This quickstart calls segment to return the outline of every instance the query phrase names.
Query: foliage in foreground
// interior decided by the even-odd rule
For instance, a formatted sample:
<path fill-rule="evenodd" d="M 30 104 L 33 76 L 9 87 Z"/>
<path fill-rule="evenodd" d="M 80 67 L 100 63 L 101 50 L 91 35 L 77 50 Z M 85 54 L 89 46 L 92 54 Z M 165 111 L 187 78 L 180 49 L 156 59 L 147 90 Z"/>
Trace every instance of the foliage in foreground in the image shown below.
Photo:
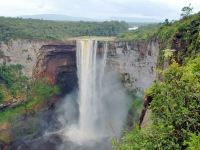
<path fill-rule="evenodd" d="M 145 128 L 140 129 L 136 124 L 132 132 L 126 133 L 122 140 L 122 144 L 114 140 L 114 148 L 118 150 L 141 150 L 164 149 L 195 149 L 199 145 L 199 141 L 194 139 L 199 137 L 200 125 L 199 121 L 200 121 L 200 63 L 200 56 L 194 60 L 189 61 L 186 66 L 179 66 L 174 60 L 170 67 L 166 70 L 163 73 L 164 78 L 163 82 L 156 81 L 148 91 L 148 96 L 152 96 L 153 100 L 150 107 L 152 111 L 152 124 Z"/>
<path fill-rule="evenodd" d="M 176 59 L 179 63 L 180 64 L 184 64 L 187 58 L 190 57 L 196 57 L 197 53 L 199 52 L 200 46 L 200 19 L 200 12 L 196 14 L 190 15 L 181 19 L 181 20 L 170 22 L 172 23 L 166 22 L 158 29 L 158 30 L 155 35 L 161 44 L 160 43 L 161 49 L 174 49 L 178 50 L 176 53 Z M 157 62 L 157 66 L 159 69 L 163 69 L 164 65 L 164 53 L 160 50 Z"/>

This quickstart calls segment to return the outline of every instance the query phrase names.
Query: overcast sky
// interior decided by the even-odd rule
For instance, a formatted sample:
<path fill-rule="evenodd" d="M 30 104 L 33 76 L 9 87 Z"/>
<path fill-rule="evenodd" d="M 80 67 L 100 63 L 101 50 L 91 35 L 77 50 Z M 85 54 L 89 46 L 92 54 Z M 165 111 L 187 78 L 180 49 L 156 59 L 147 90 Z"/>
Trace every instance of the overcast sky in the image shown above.
<path fill-rule="evenodd" d="M 193 8 L 193 12 L 196 13 L 200 10 L 200 0 L 0 0 L 0 16 L 11 16 L 11 17 L 24 15 L 45 14 L 59 14 L 73 16 L 90 18 L 99 19 L 106 19 L 110 17 L 130 17 L 149 18 L 153 18 L 161 20 L 165 20 L 167 18 L 171 20 L 174 19 L 176 20 L 180 18 L 181 11 L 181 7 L 188 6 L 190 2 Z"/>

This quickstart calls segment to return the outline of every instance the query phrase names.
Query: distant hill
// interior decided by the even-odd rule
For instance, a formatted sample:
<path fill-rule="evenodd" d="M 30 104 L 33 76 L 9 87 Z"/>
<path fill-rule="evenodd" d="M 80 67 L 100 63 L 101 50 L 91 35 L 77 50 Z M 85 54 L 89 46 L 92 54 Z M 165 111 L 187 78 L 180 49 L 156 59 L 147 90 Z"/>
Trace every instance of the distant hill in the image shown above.
<path fill-rule="evenodd" d="M 98 21 L 98 19 L 85 18 L 81 17 L 76 17 L 64 15 L 56 14 L 39 14 L 37 15 L 29 15 L 17 16 L 20 17 L 24 18 L 27 19 L 25 18 L 39 19 L 48 20 L 63 21 Z"/>
<path fill-rule="evenodd" d="M 116 20 L 120 21 L 133 22 L 150 22 L 148 23 L 155 22 L 163 22 L 163 20 L 160 20 L 152 18 L 138 18 L 124 17 L 110 17 L 109 20 Z"/>
<path fill-rule="evenodd" d="M 107 21 L 115 20 L 129 22 L 161 22 L 161 20 L 159 20 L 151 18 L 137 18 L 121 17 L 111 17 L 107 19 L 102 20 L 100 19 L 96 19 L 80 17 L 75 17 L 66 15 L 54 14 L 40 14 L 36 15 L 29 15 L 17 16 L 20 17 L 25 18 L 40 19 L 47 20 L 64 21 L 96 21 L 100 22 Z"/>

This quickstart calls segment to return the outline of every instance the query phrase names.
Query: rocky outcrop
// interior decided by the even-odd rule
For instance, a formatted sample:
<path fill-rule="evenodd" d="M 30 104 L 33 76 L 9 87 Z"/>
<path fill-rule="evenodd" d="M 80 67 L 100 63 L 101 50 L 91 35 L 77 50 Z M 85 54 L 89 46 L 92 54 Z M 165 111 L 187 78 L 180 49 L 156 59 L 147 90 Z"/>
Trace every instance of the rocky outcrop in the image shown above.
<path fill-rule="evenodd" d="M 159 44 L 157 40 L 153 38 L 152 38 L 150 42 L 146 43 L 143 41 L 138 42 L 134 41 L 130 42 L 123 41 L 125 42 L 111 42 L 110 45 L 108 55 L 107 64 L 112 68 L 113 68 L 118 71 L 121 75 L 121 79 L 123 83 L 125 88 L 130 91 L 135 91 L 137 95 L 138 94 L 145 91 L 146 89 L 150 87 L 157 75 L 155 71 L 155 70 L 157 63 L 157 58 L 159 51 Z M 151 121 L 149 116 L 151 112 L 148 108 L 150 102 L 148 98 L 148 102 L 146 99 L 144 102 L 145 107 L 142 111 L 140 115 L 139 122 L 140 126 L 144 126 L 144 122 L 148 125 Z M 128 117 L 131 114 L 127 115 L 127 125 L 131 128 L 132 126 L 132 122 L 130 117 Z M 133 116 L 135 115 L 136 111 L 135 113 L 134 111 Z M 131 122 L 129 126 L 128 122 Z"/>
<path fill-rule="evenodd" d="M 3 54 L 5 56 L 0 58 L 0 64 L 2 64 L 6 61 L 6 65 L 15 64 L 20 64 L 24 66 L 23 70 L 22 70 L 24 74 L 25 75 L 30 78 L 41 78 L 46 76 L 51 78 L 52 79 L 52 83 L 54 83 L 56 76 L 60 73 L 58 72 L 66 71 L 70 71 L 70 72 L 75 70 L 76 63 L 75 48 L 76 42 L 74 41 L 65 41 L 65 43 L 61 42 L 49 41 L 36 41 L 24 39 L 18 39 L 14 40 L 10 40 L 7 45 L 3 42 L 0 42 L 0 50 Z"/>
<path fill-rule="evenodd" d="M 150 105 L 151 101 L 152 103 L 153 98 L 151 96 L 147 96 L 144 101 L 142 110 L 140 115 L 139 122 L 139 126 L 142 127 L 143 127 L 150 124 L 151 122 L 150 117 L 151 111 L 152 110 L 148 109 Z"/>
<path fill-rule="evenodd" d="M 49 77 L 51 80 L 52 84 L 54 84 L 57 76 L 62 72 L 75 73 L 76 73 L 76 60 L 75 45 L 43 45 L 40 49 L 40 54 L 37 58 L 36 61 L 36 65 L 34 69 L 34 77 L 36 78 L 40 78 Z"/>
<path fill-rule="evenodd" d="M 6 61 L 6 65 L 15 64 L 20 64 L 24 66 L 23 70 L 22 70 L 24 74 L 25 75 L 29 78 L 38 78 L 46 76 L 51 78 L 53 83 L 54 83 L 55 79 L 55 76 L 60 72 L 67 69 L 68 70 L 73 70 L 75 69 L 71 66 L 76 66 L 75 48 L 76 42 L 74 41 L 68 41 L 64 43 L 63 42 L 47 41 L 36 41 L 24 39 L 18 39 L 14 40 L 10 40 L 7 45 L 3 42 L 0 42 L 0 50 L 3 54 L 5 56 L 0 58 L 0 64 L 2 64 Z M 70 66 L 70 67 L 67 68 L 66 66 Z"/>
<path fill-rule="evenodd" d="M 154 39 L 152 39 L 151 42 L 147 43 L 143 43 L 143 41 L 142 41 L 138 43 L 133 41 L 134 42 L 111 42 L 110 45 L 109 54 L 107 62 L 108 65 L 118 71 L 121 75 L 122 81 L 124 82 L 124 86 L 129 90 L 131 91 L 135 90 L 142 91 L 146 90 L 153 82 L 153 81 L 156 77 L 156 73 L 154 70 L 156 67 L 157 60 L 157 56 L 159 51 L 159 46 L 158 42 Z"/>
<path fill-rule="evenodd" d="M 51 42 L 39 41 L 35 41 L 23 39 L 18 39 L 14 40 L 10 40 L 7 45 L 5 43 L 1 41 L 0 44 L 0 51 L 2 51 L 4 55 L 4 57 L 1 57 L 0 60 L 0 64 L 3 64 L 3 62 L 6 62 L 6 65 L 15 64 L 20 64 L 24 66 L 23 70 L 22 70 L 25 75 L 30 78 L 32 78 L 33 69 L 35 65 L 36 60 L 39 54 L 39 50 L 42 46 L 50 43 Z"/>

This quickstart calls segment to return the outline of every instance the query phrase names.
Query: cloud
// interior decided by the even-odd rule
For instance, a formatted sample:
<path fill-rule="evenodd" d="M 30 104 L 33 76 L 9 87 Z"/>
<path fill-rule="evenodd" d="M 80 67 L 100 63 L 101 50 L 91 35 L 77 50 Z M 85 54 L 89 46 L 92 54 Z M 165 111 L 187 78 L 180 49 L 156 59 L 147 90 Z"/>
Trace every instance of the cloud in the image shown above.
<path fill-rule="evenodd" d="M 78 2 L 77 0 L 73 0 L 75 1 L 69 3 L 69 2 L 62 3 L 62 7 L 58 6 L 57 9 L 61 7 L 62 13 L 63 14 L 68 15 L 85 17 L 96 18 L 101 18 L 106 19 L 112 16 L 125 17 L 141 17 L 141 16 L 145 17 L 149 17 L 158 18 L 162 16 L 167 14 L 169 12 L 170 8 L 166 7 L 158 7 L 163 5 L 156 3 L 157 4 L 150 2 L 152 1 L 147 1 L 144 6 L 144 2 L 138 1 L 131 2 L 130 0 L 123 1 L 119 0 L 118 1 L 108 0 L 97 0 L 93 1 L 89 0 Z"/>
<path fill-rule="evenodd" d="M 194 8 L 194 14 L 200 10 L 200 2 L 195 0 L 164 0 L 56 0 L 58 1 L 50 0 L 34 0 L 30 1 L 22 0 L 5 0 L 7 1 L 0 0 L 0 16 L 17 16 L 21 15 L 44 14 L 60 14 L 72 16 L 84 17 L 98 19 L 106 19 L 112 16 L 125 17 L 143 17 L 161 19 L 163 20 L 167 18 L 172 19 L 179 19 L 182 7 L 187 6 L 190 2 Z"/>

